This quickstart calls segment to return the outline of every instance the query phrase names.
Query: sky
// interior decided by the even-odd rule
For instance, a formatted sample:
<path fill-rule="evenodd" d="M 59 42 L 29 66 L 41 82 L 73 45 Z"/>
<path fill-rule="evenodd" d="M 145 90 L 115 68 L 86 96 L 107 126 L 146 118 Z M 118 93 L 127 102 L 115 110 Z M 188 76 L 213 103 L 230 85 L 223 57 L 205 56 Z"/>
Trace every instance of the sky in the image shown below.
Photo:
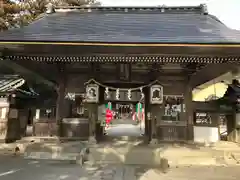
<path fill-rule="evenodd" d="M 101 5 L 110 6 L 155 6 L 162 5 L 171 6 L 198 5 L 202 3 L 204 3 L 207 5 L 209 13 L 217 17 L 218 18 L 225 24 L 229 27 L 233 29 L 240 30 L 240 19 L 237 18 L 240 17 L 240 0 L 98 0 L 103 4 Z"/>

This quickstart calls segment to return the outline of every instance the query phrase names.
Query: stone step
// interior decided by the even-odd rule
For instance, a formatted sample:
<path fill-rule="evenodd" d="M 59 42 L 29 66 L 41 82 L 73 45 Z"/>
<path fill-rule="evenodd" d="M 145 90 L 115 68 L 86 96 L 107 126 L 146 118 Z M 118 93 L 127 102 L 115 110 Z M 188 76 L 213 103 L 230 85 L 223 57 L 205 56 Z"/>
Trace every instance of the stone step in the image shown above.
<path fill-rule="evenodd" d="M 142 136 L 110 136 L 106 135 L 104 138 L 105 141 L 109 143 L 112 143 L 122 141 L 130 142 L 143 141 L 144 139 L 144 137 Z"/>
<path fill-rule="evenodd" d="M 139 123 L 136 121 L 134 121 L 130 119 L 131 120 L 127 120 L 117 119 L 119 120 L 114 120 L 110 123 L 113 125 L 122 124 L 131 124 L 136 125 Z"/>
<path fill-rule="evenodd" d="M 237 143 L 226 141 L 220 141 L 215 143 L 214 142 L 214 147 L 212 148 L 219 149 L 240 149 L 240 145 Z"/>
<path fill-rule="evenodd" d="M 30 142 L 38 142 L 53 143 L 69 142 L 78 142 L 80 141 L 82 142 L 85 141 L 80 138 L 73 138 L 75 137 L 67 138 L 63 137 L 59 138 L 61 137 L 57 137 L 41 136 L 33 136 L 29 137 L 25 137 L 20 140 L 15 141 L 19 143 Z"/>
<path fill-rule="evenodd" d="M 235 151 L 233 152 L 232 153 L 232 158 L 238 163 L 236 164 L 240 164 L 240 151 Z"/>
<path fill-rule="evenodd" d="M 175 149 L 153 148 L 147 147 L 146 146 L 142 147 L 136 147 L 129 145 L 130 146 L 119 147 L 113 146 L 115 147 L 90 147 L 90 154 L 93 160 L 97 163 L 108 163 L 121 164 L 125 164 L 138 165 L 136 164 L 145 165 L 159 165 L 162 157 L 168 159 L 171 164 L 212 164 L 210 165 L 216 164 L 216 157 L 213 156 L 214 153 L 209 151 L 183 150 L 177 148 Z"/>
<path fill-rule="evenodd" d="M 58 153 L 54 152 L 46 152 L 40 151 L 38 152 L 28 152 L 24 153 L 24 158 L 27 159 L 35 159 L 52 160 L 76 160 L 79 154 L 80 153 L 66 153 L 62 152 Z"/>
<path fill-rule="evenodd" d="M 52 143 L 39 142 L 35 143 L 27 144 L 25 148 L 25 151 L 35 151 L 58 152 L 77 152 L 86 147 L 87 147 L 87 144 L 80 142 L 61 143 Z"/>
<path fill-rule="evenodd" d="M 52 144 L 48 143 L 49 144 L 43 143 L 38 143 L 33 144 L 30 146 L 26 147 L 25 151 L 24 152 L 24 158 L 27 159 L 39 159 L 58 160 L 64 160 L 75 161 L 80 157 L 84 159 L 87 159 L 87 154 L 89 154 L 89 151 L 86 144 L 80 143 L 75 143 L 71 142 L 73 143 Z"/>

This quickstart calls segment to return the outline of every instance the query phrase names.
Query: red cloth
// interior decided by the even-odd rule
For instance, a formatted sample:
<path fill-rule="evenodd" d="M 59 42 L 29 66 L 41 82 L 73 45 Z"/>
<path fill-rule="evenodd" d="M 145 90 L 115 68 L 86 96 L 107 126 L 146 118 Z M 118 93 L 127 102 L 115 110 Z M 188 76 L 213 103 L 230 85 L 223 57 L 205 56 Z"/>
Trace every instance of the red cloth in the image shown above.
<path fill-rule="evenodd" d="M 109 109 L 107 109 L 106 112 L 106 124 L 110 124 L 110 122 L 111 122 L 113 118 L 113 114 L 111 110 Z"/>

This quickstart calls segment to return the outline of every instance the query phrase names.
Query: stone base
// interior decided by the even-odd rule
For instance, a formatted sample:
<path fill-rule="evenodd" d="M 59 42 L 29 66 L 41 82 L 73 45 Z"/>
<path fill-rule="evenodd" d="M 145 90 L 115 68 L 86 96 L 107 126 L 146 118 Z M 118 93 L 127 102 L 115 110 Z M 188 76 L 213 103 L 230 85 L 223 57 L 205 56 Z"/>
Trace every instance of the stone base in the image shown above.
<path fill-rule="evenodd" d="M 90 136 L 88 141 L 90 145 L 91 144 L 96 144 L 97 142 L 95 137 L 94 136 Z"/>
<path fill-rule="evenodd" d="M 153 138 L 150 142 L 150 145 L 157 145 L 158 143 L 158 142 L 157 138 Z"/>

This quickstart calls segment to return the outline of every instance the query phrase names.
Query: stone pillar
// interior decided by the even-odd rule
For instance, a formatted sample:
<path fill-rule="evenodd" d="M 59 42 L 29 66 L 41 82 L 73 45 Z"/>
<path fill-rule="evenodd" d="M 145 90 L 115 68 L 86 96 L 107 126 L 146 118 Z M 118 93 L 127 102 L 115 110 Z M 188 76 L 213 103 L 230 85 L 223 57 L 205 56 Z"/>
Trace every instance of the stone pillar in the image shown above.
<path fill-rule="evenodd" d="M 96 144 L 97 140 L 96 142 L 96 125 L 98 118 L 98 104 L 94 103 L 90 103 L 88 104 L 89 120 L 89 143 L 92 144 Z"/>
<path fill-rule="evenodd" d="M 190 84 L 188 83 L 187 83 L 184 96 L 184 100 L 186 113 L 187 129 L 187 140 L 189 141 L 193 141 L 194 139 L 193 124 L 194 126 L 194 116 L 193 118 L 194 112 L 192 100 L 192 88 Z"/>

